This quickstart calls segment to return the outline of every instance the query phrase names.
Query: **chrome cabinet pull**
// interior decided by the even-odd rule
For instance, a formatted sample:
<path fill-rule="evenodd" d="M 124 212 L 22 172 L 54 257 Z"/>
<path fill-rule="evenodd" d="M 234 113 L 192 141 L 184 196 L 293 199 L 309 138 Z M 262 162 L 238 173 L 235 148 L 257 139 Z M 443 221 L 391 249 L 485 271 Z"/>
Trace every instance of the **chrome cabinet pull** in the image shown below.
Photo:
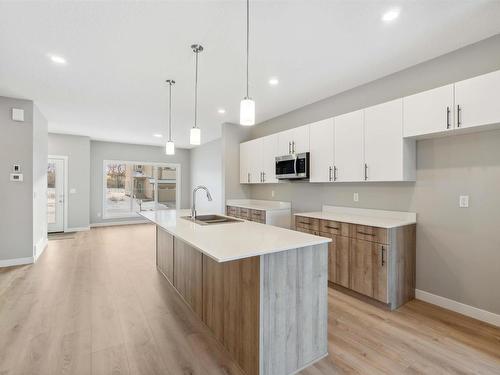
<path fill-rule="evenodd" d="M 265 172 L 262 172 L 262 182 L 265 182 Z"/>
<path fill-rule="evenodd" d="M 450 129 L 450 108 L 448 105 L 446 108 L 446 119 L 447 129 Z"/>
<path fill-rule="evenodd" d="M 247 173 L 247 182 L 250 183 L 250 173 Z"/>
<path fill-rule="evenodd" d="M 365 181 L 368 180 L 368 175 L 367 173 L 368 167 L 366 163 L 364 165 L 364 179 Z"/>
<path fill-rule="evenodd" d="M 292 153 L 291 148 L 291 142 L 289 142 L 289 146 L 288 149 L 290 155 Z"/>
<path fill-rule="evenodd" d="M 462 123 L 461 114 L 462 109 L 459 104 L 458 106 L 457 104 L 457 127 L 460 127 Z"/>
<path fill-rule="evenodd" d="M 381 262 L 381 263 L 382 268 L 385 264 L 384 253 L 385 255 L 385 248 L 386 247 L 382 246 L 381 251 L 382 251 Z"/>
<path fill-rule="evenodd" d="M 332 181 L 332 168 L 330 165 L 329 170 L 329 181 Z"/>
<path fill-rule="evenodd" d="M 337 179 L 337 168 L 338 167 L 334 166 L 333 171 L 334 172 L 333 175 L 333 180 L 336 181 Z"/>

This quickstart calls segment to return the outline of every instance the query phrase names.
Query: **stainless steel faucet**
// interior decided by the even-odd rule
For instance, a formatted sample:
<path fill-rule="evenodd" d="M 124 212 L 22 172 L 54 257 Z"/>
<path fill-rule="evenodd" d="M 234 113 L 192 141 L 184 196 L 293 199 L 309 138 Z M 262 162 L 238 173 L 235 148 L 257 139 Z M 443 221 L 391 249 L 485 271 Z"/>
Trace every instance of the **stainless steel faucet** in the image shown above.
<path fill-rule="evenodd" d="M 191 219 L 194 220 L 196 219 L 196 192 L 199 190 L 205 190 L 208 201 L 212 201 L 212 197 L 209 191 L 206 186 L 200 185 L 193 189 L 192 203 L 191 210 Z"/>

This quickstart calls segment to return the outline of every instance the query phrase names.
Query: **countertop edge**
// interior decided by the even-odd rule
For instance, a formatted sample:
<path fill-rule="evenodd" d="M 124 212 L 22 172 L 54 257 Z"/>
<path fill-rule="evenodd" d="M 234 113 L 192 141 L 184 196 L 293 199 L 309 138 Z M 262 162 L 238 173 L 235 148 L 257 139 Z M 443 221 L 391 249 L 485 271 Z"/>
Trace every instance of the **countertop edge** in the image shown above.
<path fill-rule="evenodd" d="M 402 219 L 397 222 L 388 224 L 380 223 L 380 221 L 388 220 L 392 221 L 396 221 L 396 219 L 387 219 L 375 217 L 364 216 L 360 216 L 357 218 L 351 218 L 339 217 L 334 214 L 336 213 L 328 212 L 304 212 L 302 213 L 298 212 L 293 214 L 293 216 L 300 216 L 318 219 L 323 220 L 327 220 L 343 222 L 351 224 L 371 226 L 376 227 L 388 229 L 400 227 L 408 225 L 412 225 L 418 222 L 415 220 L 406 220 Z M 374 224 L 378 221 L 378 225 Z"/>

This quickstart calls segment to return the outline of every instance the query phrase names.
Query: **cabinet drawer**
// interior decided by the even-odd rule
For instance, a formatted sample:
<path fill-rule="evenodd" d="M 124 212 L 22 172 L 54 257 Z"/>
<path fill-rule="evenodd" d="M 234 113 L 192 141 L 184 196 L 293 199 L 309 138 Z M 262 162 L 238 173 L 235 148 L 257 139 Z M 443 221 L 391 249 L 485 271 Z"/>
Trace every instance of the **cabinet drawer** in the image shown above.
<path fill-rule="evenodd" d="M 319 232 L 319 219 L 300 216 L 295 216 L 295 225 L 297 228 L 301 228 L 313 231 Z"/>
<path fill-rule="evenodd" d="M 243 219 L 248 220 L 250 219 L 250 210 L 246 208 L 239 208 L 239 217 Z"/>
<path fill-rule="evenodd" d="M 352 226 L 353 233 L 351 234 L 353 238 L 361 240 L 369 241 L 378 243 L 387 244 L 389 243 L 388 232 L 387 228 L 382 228 L 369 226 L 357 225 Z"/>
<path fill-rule="evenodd" d="M 296 227 L 296 231 L 300 231 L 301 232 L 319 236 L 320 235 L 318 231 L 308 229 L 300 227 Z"/>
<path fill-rule="evenodd" d="M 231 206 L 227 206 L 227 210 L 226 211 L 228 216 L 237 217 L 241 216 L 240 215 L 240 211 L 238 207 Z"/>
<path fill-rule="evenodd" d="M 320 232 L 325 233 L 336 235 L 344 236 L 348 237 L 349 236 L 349 232 L 350 226 L 348 223 L 344 223 L 335 221 L 325 220 L 320 220 Z"/>
<path fill-rule="evenodd" d="M 251 220 L 254 221 L 262 223 L 265 223 L 266 216 L 265 211 L 252 209 L 251 212 Z"/>

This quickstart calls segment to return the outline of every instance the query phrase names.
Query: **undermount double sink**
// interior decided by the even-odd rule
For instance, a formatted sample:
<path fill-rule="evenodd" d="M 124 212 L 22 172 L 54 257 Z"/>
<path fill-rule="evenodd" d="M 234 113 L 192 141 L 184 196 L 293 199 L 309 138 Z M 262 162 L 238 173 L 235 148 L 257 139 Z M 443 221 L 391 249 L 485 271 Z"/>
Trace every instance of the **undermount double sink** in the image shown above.
<path fill-rule="evenodd" d="M 185 219 L 196 223 L 202 225 L 209 225 L 240 222 L 244 221 L 242 220 L 241 220 L 233 218 L 220 215 L 215 215 L 211 214 L 213 215 L 201 215 L 197 216 L 194 220 L 189 216 L 184 216 L 180 218 Z"/>

